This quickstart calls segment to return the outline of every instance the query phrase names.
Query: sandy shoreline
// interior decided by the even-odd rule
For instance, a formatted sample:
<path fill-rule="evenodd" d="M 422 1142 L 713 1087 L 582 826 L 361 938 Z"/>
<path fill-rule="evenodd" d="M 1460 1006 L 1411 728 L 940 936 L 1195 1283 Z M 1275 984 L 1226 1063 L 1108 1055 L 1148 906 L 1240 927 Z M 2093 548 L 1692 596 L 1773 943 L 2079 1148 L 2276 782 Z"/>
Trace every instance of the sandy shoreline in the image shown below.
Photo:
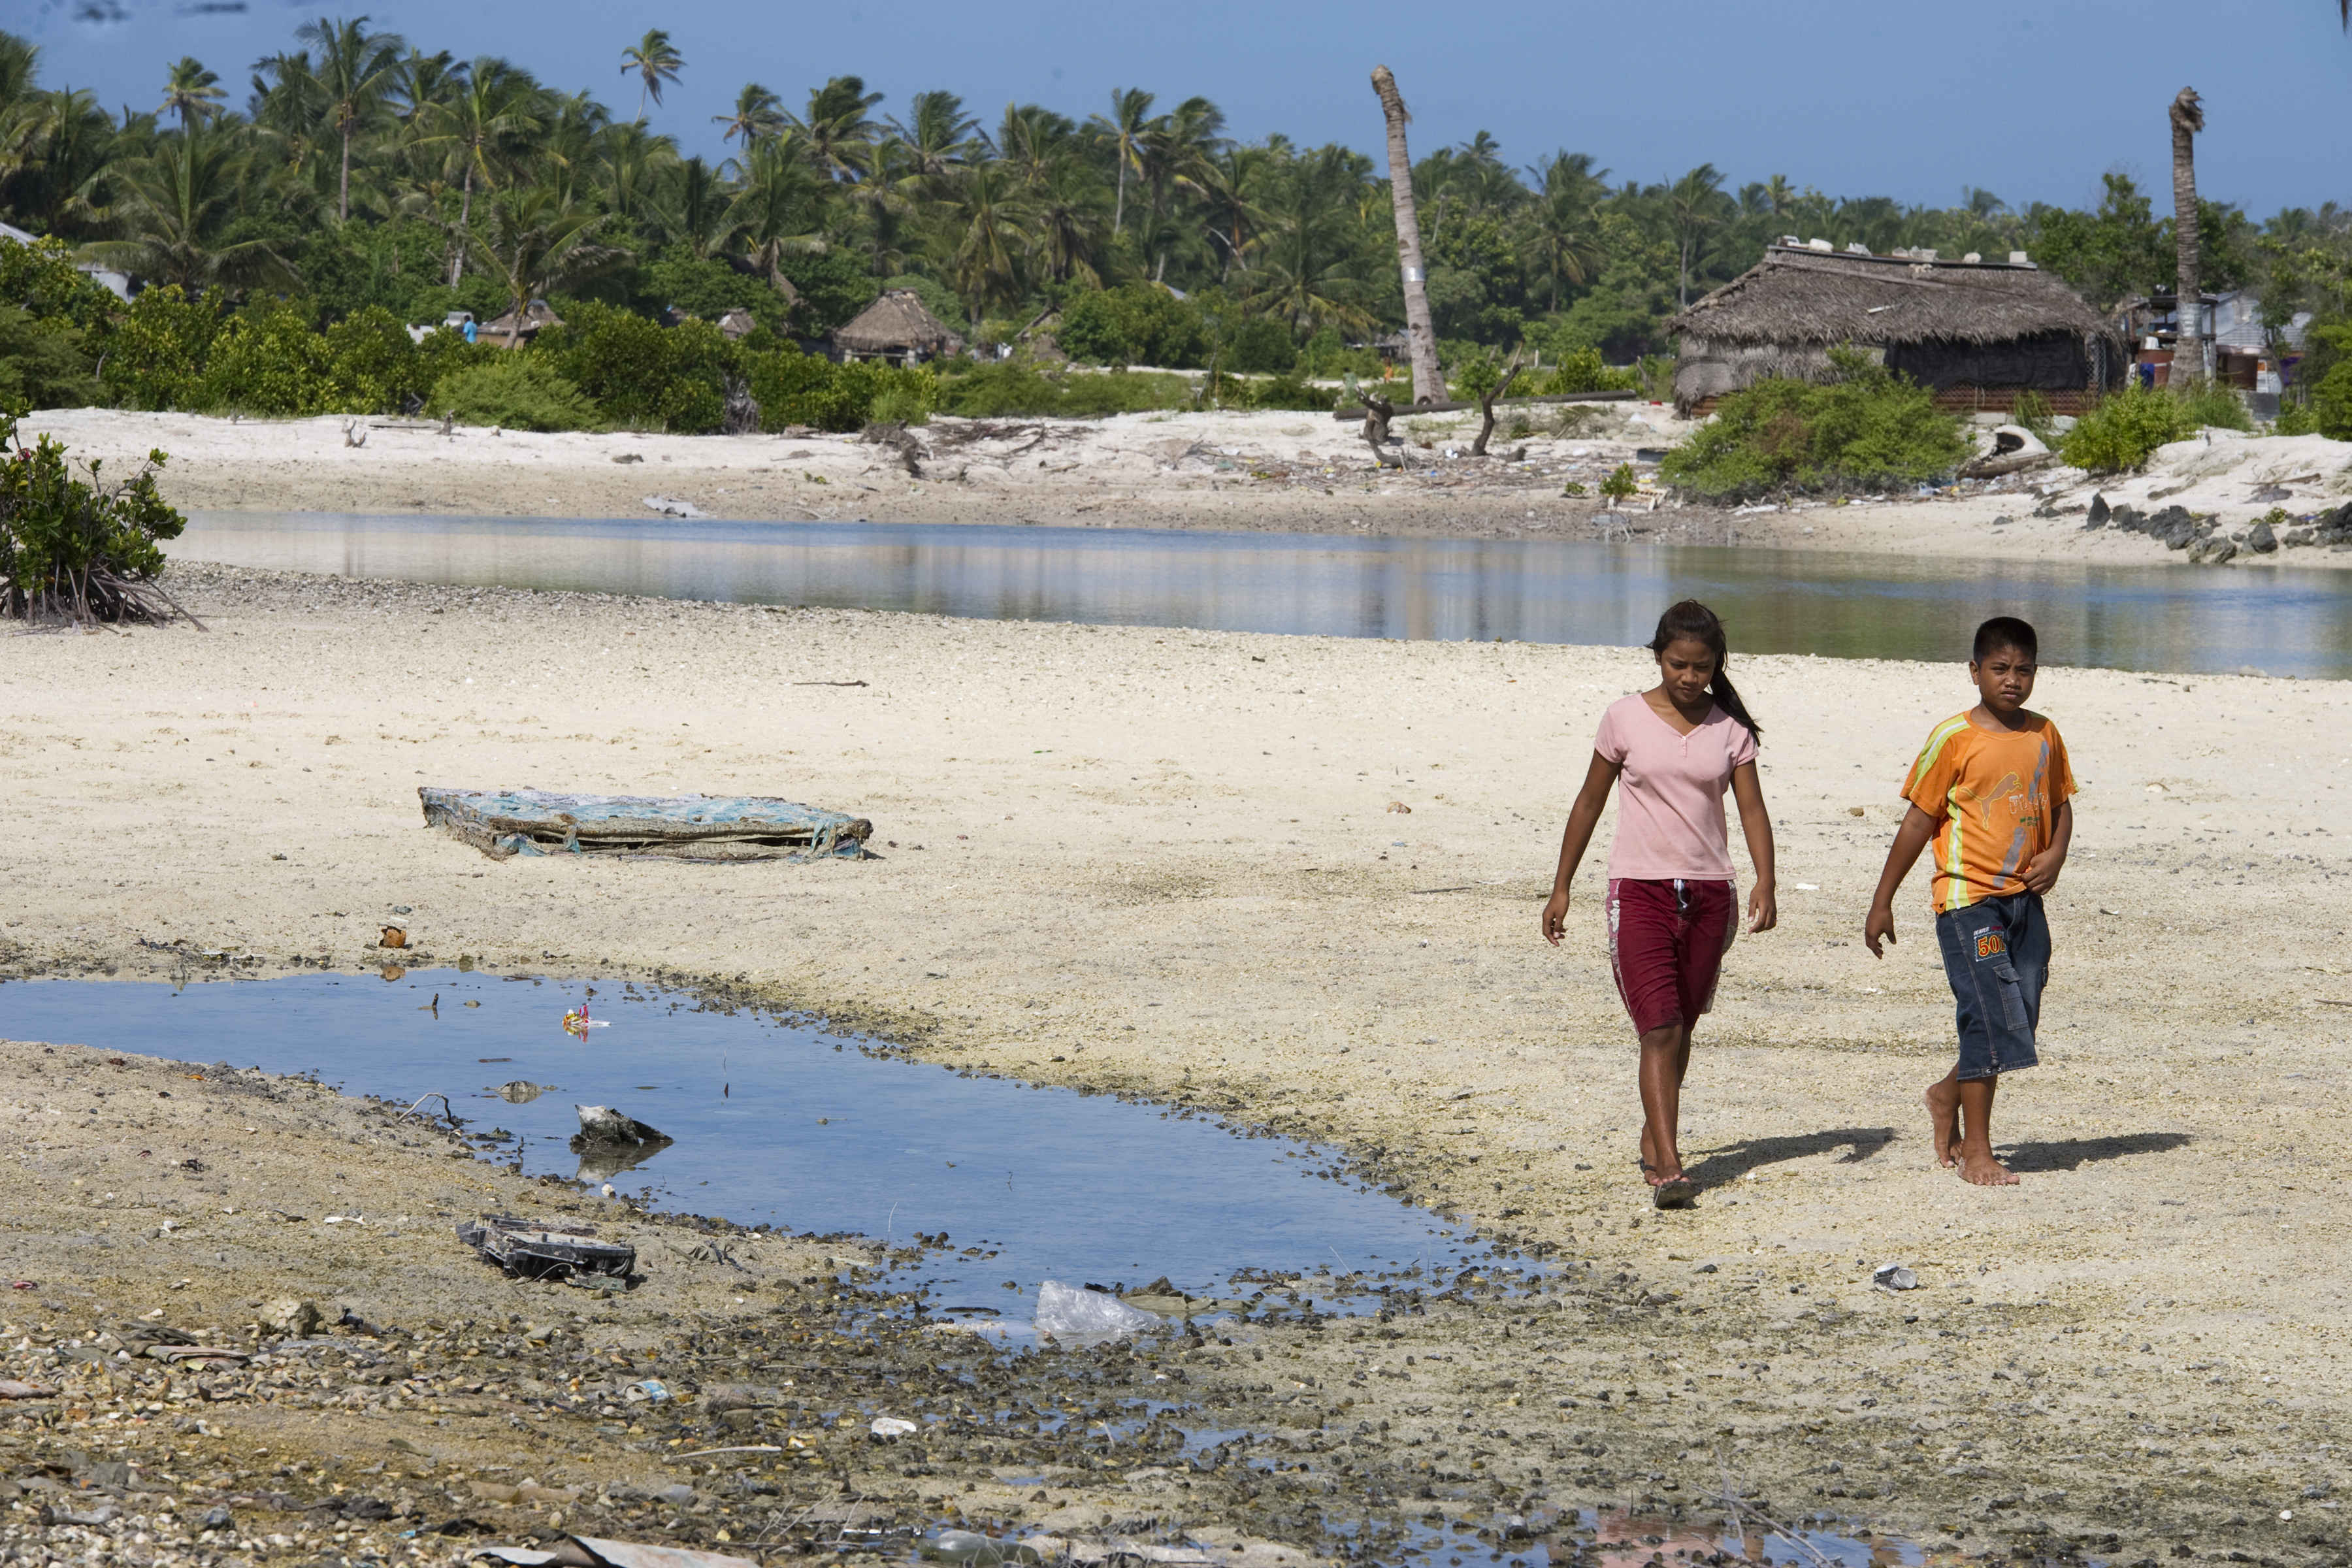
<path fill-rule="evenodd" d="M 1622 462 L 1640 466 L 1689 427 L 1658 405 L 1598 405 L 1577 433 L 1496 439 L 1489 459 L 1463 457 L 1476 431 L 1475 416 L 1441 416 L 1400 421 L 1412 436 L 1408 472 L 1374 472 L 1356 424 L 1311 414 L 1160 414 L 1098 420 L 936 421 L 918 433 L 926 451 L 910 476 L 896 453 L 848 436 L 539 435 L 461 428 L 447 438 L 418 422 L 332 418 L 277 422 L 89 410 L 44 411 L 25 423 L 121 473 L 158 447 L 171 454 L 163 490 L 182 510 L 490 516 L 654 517 L 654 497 L 720 519 L 983 523 L 1513 538 L 1598 538 L 2111 564 L 2183 563 L 2183 555 L 2137 533 L 2084 530 L 2082 510 L 2095 493 L 2147 510 L 2181 503 L 2241 531 L 2276 504 L 2301 515 L 2352 496 L 2352 447 L 2317 438 L 2180 443 L 2139 475 L 2103 481 L 2030 472 L 1959 494 L 1843 505 L 1804 502 L 1772 511 L 1686 505 L 1650 489 L 1610 512 L 1597 487 Z M 2230 569 L 2352 565 L 2352 551 L 2304 548 L 2241 555 Z"/>
<path fill-rule="evenodd" d="M 1767 727 L 1765 788 L 1780 826 L 1782 930 L 1736 947 L 1686 1103 L 1699 1206 L 1655 1216 L 1633 1172 L 1631 1061 L 1585 879 L 1561 952 L 1534 933 L 1560 822 L 1601 706 L 1645 679 L 1634 656 L 1600 647 L 1360 641 L 697 605 L 182 569 L 173 579 L 213 629 L 0 637 L 2 963 L 12 973 L 163 974 L 190 948 L 352 968 L 395 902 L 428 953 L 582 975 L 664 971 L 740 981 L 774 1000 L 876 1026 L 927 1058 L 1186 1102 L 1342 1143 L 1421 1201 L 1586 1264 L 1611 1292 L 1564 1330 L 1496 1314 L 1400 1326 L 1456 1341 L 1434 1393 L 1353 1378 L 1403 1370 L 1400 1345 L 1286 1329 L 1267 1343 L 1357 1390 L 1401 1475 L 1458 1438 L 1442 1402 L 1508 1431 L 1480 1465 L 1558 1500 L 1703 1501 L 1666 1480 L 1711 1445 L 1791 1512 L 1822 1509 L 1983 1552 L 2037 1541 L 2120 1560 L 2190 1548 L 2332 1562 L 2346 1537 L 2313 1489 L 2347 1484 L 2334 1428 L 2344 1394 L 2347 1037 L 2344 800 L 2352 772 L 2352 688 L 2343 683 L 2050 669 L 2036 702 L 2064 726 L 2083 783 L 2076 856 L 2051 905 L 2059 944 L 2042 1068 L 2004 1095 L 2000 1131 L 2026 1183 L 2000 1194 L 1967 1189 L 1929 1164 L 1916 1093 L 1948 1063 L 1949 1005 L 1917 883 L 1899 906 L 1900 947 L 1874 965 L 1854 939 L 1911 750 L 1968 691 L 1955 667 L 1792 658 L 1744 659 L 1741 685 Z M 417 784 L 782 794 L 872 817 L 878 861 L 804 867 L 490 861 L 419 826 Z M 66 1166 L 32 1161 L 18 1226 L 59 1227 Z M 1918 1267 L 1928 1288 L 1903 1298 L 1871 1289 L 1868 1268 L 1891 1258 Z M 135 1254 L 120 1261 L 125 1303 L 171 1273 Z M 1468 1481 L 1433 1505 L 1468 1513 L 1495 1500 Z M 354 1307 L 394 1284 L 354 1272 Z"/>

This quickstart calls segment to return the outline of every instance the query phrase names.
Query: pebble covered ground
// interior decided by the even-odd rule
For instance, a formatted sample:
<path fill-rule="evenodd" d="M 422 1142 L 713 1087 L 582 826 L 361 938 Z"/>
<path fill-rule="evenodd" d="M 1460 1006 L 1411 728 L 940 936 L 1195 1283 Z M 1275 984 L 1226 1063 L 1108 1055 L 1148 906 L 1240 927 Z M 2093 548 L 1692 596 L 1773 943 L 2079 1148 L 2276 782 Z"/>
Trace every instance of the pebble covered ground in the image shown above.
<path fill-rule="evenodd" d="M 1559 1508 L 1711 1519 L 1725 1479 L 1779 1517 L 1821 1513 L 1969 1554 L 2341 1564 L 2347 1030 L 2340 831 L 2352 708 L 2340 683 L 2045 669 L 2039 702 L 2064 726 L 2084 784 L 2075 858 L 2051 905 L 2061 945 L 2040 1070 L 2003 1092 L 2001 1134 L 2022 1186 L 1989 1194 L 1932 1168 L 1916 1095 L 1948 1062 L 1948 1003 L 1915 883 L 1897 910 L 1903 943 L 1874 965 L 1853 942 L 1910 751 L 1967 692 L 1950 667 L 1799 658 L 1742 659 L 1780 843 L 1782 929 L 1737 945 L 1691 1080 L 1685 1147 L 1706 1191 L 1687 1213 L 1651 1212 L 1632 1173 L 1631 1070 L 1588 901 L 1560 952 L 1533 934 L 1554 844 L 1600 707 L 1647 678 L 1621 649 L 1245 637 L 430 589 L 235 572 L 174 571 L 171 582 L 211 627 L 0 639 L 1 969 L 14 976 L 373 968 L 383 911 L 406 904 L 417 962 L 690 981 L 878 1031 L 887 1047 L 974 1070 L 1144 1095 L 1340 1144 L 1360 1178 L 1465 1222 L 1545 1276 L 1252 1282 L 1250 1319 L 1097 1349 L 1015 1353 L 930 1326 L 931 1307 L 858 1286 L 855 1246 L 617 1211 L 574 1189 L 504 1175 L 374 1104 L 308 1085 L 50 1043 L 6 1046 L 0 1109 L 17 1168 L 0 1190 L 6 1375 L 58 1395 L 0 1400 L 0 1468 L 19 1489 L 0 1548 L 26 1559 L 449 1558 L 467 1538 L 400 1532 L 469 1516 L 499 1540 L 562 1527 L 804 1556 L 842 1530 L 942 1525 L 1257 1540 L 1324 1554 L 1372 1537 L 1504 1562 Z M 803 868 L 490 861 L 419 826 L 419 783 L 785 794 L 872 817 L 880 860 Z M 457 1219 L 538 1202 L 635 1237 L 654 1267 L 619 1300 L 502 1280 L 454 1243 Z M 194 1373 L 121 1355 L 146 1323 L 258 1352 L 282 1299 L 318 1302 L 326 1345 Z M 677 1379 L 680 1397 L 652 1411 L 611 1400 L 622 1373 Z M 1869 1282 L 1888 1258 L 1916 1267 L 1924 1289 L 1897 1296 Z M 1384 1310 L 1344 1319 L 1315 1306 L 1360 1286 Z M 325 1225 L 360 1198 L 381 1229 Z M 934 1436 L 876 1441 L 882 1414 Z"/>

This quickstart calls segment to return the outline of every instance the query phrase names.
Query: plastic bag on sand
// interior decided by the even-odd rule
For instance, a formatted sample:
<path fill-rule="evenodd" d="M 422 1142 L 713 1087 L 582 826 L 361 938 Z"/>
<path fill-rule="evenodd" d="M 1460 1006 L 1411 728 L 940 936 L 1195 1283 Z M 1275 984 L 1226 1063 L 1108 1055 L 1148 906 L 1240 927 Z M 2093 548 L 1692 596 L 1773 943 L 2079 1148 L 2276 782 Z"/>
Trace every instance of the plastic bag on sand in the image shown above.
<path fill-rule="evenodd" d="M 1159 1321 L 1151 1313 L 1129 1306 L 1111 1295 L 1045 1279 L 1040 1286 L 1033 1323 L 1039 1331 L 1060 1337 L 1135 1332 Z"/>

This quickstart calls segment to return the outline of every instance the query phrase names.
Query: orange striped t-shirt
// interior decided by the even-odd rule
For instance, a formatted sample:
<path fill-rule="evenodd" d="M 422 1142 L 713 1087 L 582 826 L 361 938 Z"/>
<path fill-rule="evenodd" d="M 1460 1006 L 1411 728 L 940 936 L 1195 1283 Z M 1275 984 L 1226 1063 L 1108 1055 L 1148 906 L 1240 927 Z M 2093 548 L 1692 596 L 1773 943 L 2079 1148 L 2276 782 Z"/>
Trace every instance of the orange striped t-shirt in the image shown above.
<path fill-rule="evenodd" d="M 2065 749 L 2055 725 L 2041 715 L 2029 715 L 2019 731 L 1990 731 L 1975 725 L 1965 712 L 1935 727 L 1901 790 L 1905 798 L 1940 822 L 1931 846 L 1934 867 L 1930 899 L 1938 913 L 1959 910 L 1988 898 L 2011 896 L 2024 889 L 2020 873 L 2027 863 L 2049 846 L 2053 806 L 2076 792 Z"/>

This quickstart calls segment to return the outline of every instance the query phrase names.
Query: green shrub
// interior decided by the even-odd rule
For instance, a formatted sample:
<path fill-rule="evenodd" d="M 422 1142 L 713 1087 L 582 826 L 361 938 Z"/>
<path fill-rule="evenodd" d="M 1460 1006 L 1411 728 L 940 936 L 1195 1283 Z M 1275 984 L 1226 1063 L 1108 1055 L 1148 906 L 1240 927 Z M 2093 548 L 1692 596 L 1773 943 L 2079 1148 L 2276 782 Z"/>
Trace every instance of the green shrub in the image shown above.
<path fill-rule="evenodd" d="M 425 411 L 436 417 L 449 416 L 463 424 L 531 431 L 595 430 L 604 424 L 595 405 L 559 371 L 550 358 L 526 349 L 520 352 L 500 351 L 495 359 L 454 369 L 435 386 Z"/>
<path fill-rule="evenodd" d="M 1612 502 L 1620 502 L 1637 492 L 1638 480 L 1630 463 L 1622 463 L 1599 485 L 1600 493 Z"/>
<path fill-rule="evenodd" d="M 1633 390 L 1640 384 L 1640 373 L 1633 369 L 1617 370 L 1606 364 L 1599 348 L 1588 345 L 1568 351 L 1554 367 L 1541 374 L 1527 390 L 1535 395 L 1564 395 L 1612 390 Z"/>
<path fill-rule="evenodd" d="M 34 447 L 0 464 L 0 615 L 20 619 L 59 616 L 79 622 L 169 618 L 169 601 L 148 586 L 165 564 L 157 542 L 179 536 L 185 519 L 161 500 L 154 477 L 166 459 L 163 451 L 151 452 L 147 464 L 125 481 L 103 484 L 98 463 L 89 465 L 87 480 L 71 477 L 63 446 L 44 435 Z M 0 411 L 0 448 L 14 444 L 18 413 Z"/>
<path fill-rule="evenodd" d="M 718 431 L 724 420 L 724 380 L 742 373 L 744 357 L 710 321 L 691 321 L 668 329 L 627 310 L 587 301 L 569 304 L 565 326 L 546 331 L 532 351 L 551 357 L 558 372 L 592 400 L 606 422 L 626 427 L 690 434 Z"/>
<path fill-rule="evenodd" d="M 939 411 L 966 417 L 1012 417 L 1045 416 L 1098 417 L 1121 413 L 1191 408 L 1194 402 L 1190 380 L 1177 375 L 1119 371 L 1053 376 L 1024 364 L 1001 363 L 979 365 L 940 379 Z"/>
<path fill-rule="evenodd" d="M 413 397 L 421 399 L 434 384 L 421 378 L 425 359 L 398 318 L 382 306 L 369 306 L 337 322 L 322 334 L 327 355 L 326 383 L 320 390 L 322 405 L 312 412 L 400 413 Z"/>
<path fill-rule="evenodd" d="M 1195 303 L 1179 299 L 1164 288 L 1146 283 L 1134 283 L 1106 290 L 1082 292 L 1070 299 L 1053 331 L 1062 349 L 1083 363 L 1118 366 L 1139 363 L 1170 369 L 1202 365 L 1208 354 L 1208 334 Z M 1272 371 L 1290 368 L 1286 363 L 1265 367 Z M 1248 369 L 1252 366 L 1230 363 L 1225 368 Z"/>
<path fill-rule="evenodd" d="M 743 374 L 751 395 L 760 404 L 761 429 L 773 432 L 796 425 L 846 433 L 879 419 L 916 425 L 926 421 L 939 402 L 939 377 L 929 366 L 900 369 L 876 360 L 837 364 L 823 356 L 804 353 L 791 344 L 780 344 L 771 352 L 748 355 Z"/>
<path fill-rule="evenodd" d="M 682 247 L 668 247 L 635 271 L 632 291 L 636 303 L 654 316 L 671 307 L 713 323 L 729 310 L 739 307 L 749 310 L 757 322 L 773 331 L 786 331 L 790 310 L 782 296 L 761 277 L 743 272 L 720 260 L 697 256 Z"/>
<path fill-rule="evenodd" d="M 102 356 L 100 374 L 106 399 L 114 405 L 149 411 L 203 408 L 198 389 L 207 358 L 224 321 L 224 300 L 218 290 L 209 290 L 199 300 L 190 300 L 176 284 L 147 288 L 122 313 L 97 333 L 88 346 Z"/>
<path fill-rule="evenodd" d="M 331 410 L 333 366 L 326 340 L 316 331 L 309 310 L 288 300 L 258 300 L 232 314 L 214 338 L 191 400 L 179 406 L 238 412 L 263 416 L 299 416 Z"/>
<path fill-rule="evenodd" d="M 1337 327 L 1325 326 L 1301 346 L 1298 371 L 1306 376 L 1331 379 L 1352 374 L 1361 378 L 1377 378 L 1383 369 L 1378 353 L 1369 347 L 1349 349 Z"/>
<path fill-rule="evenodd" d="M 2169 388 L 2147 387 L 2135 383 L 2105 397 L 2067 433 L 2059 448 L 2063 460 L 2071 466 L 2099 473 L 2136 469 L 2143 466 L 2158 447 L 2189 437 L 2206 426 L 2251 430 L 2252 421 L 2232 392 L 2218 386 L 2188 387 L 2179 394 Z"/>
<path fill-rule="evenodd" d="M 1218 399 L 1224 406 L 1242 409 L 1329 412 L 1337 406 L 1337 395 L 1330 389 L 1311 384 L 1294 373 L 1264 379 L 1220 378 Z"/>
<path fill-rule="evenodd" d="M 1231 332 L 1221 367 L 1239 373 L 1286 375 L 1293 371 L 1298 360 L 1297 344 L 1286 322 L 1261 317 L 1244 321 Z"/>
<path fill-rule="evenodd" d="M 47 408 L 86 405 L 95 400 L 99 387 L 82 347 L 82 332 L 64 319 L 37 320 L 29 311 L 11 306 L 0 306 L 0 407 Z"/>
<path fill-rule="evenodd" d="M 1786 487 L 1814 489 L 1841 485 L 1915 482 L 1949 472 L 1970 449 L 1956 418 L 1935 409 L 1930 392 L 1854 350 L 1832 349 L 1832 378 L 1822 383 L 1772 377 L 1726 395 L 1716 416 L 1669 451 L 1660 467 L 1661 477 L 1673 485 L 1717 500 L 1748 497 Z"/>
<path fill-rule="evenodd" d="M 0 305 L 19 306 L 37 321 L 62 320 L 84 330 L 118 312 L 122 306 L 114 295 L 74 265 L 68 247 L 53 237 L 44 237 L 28 244 L 0 237 Z"/>

